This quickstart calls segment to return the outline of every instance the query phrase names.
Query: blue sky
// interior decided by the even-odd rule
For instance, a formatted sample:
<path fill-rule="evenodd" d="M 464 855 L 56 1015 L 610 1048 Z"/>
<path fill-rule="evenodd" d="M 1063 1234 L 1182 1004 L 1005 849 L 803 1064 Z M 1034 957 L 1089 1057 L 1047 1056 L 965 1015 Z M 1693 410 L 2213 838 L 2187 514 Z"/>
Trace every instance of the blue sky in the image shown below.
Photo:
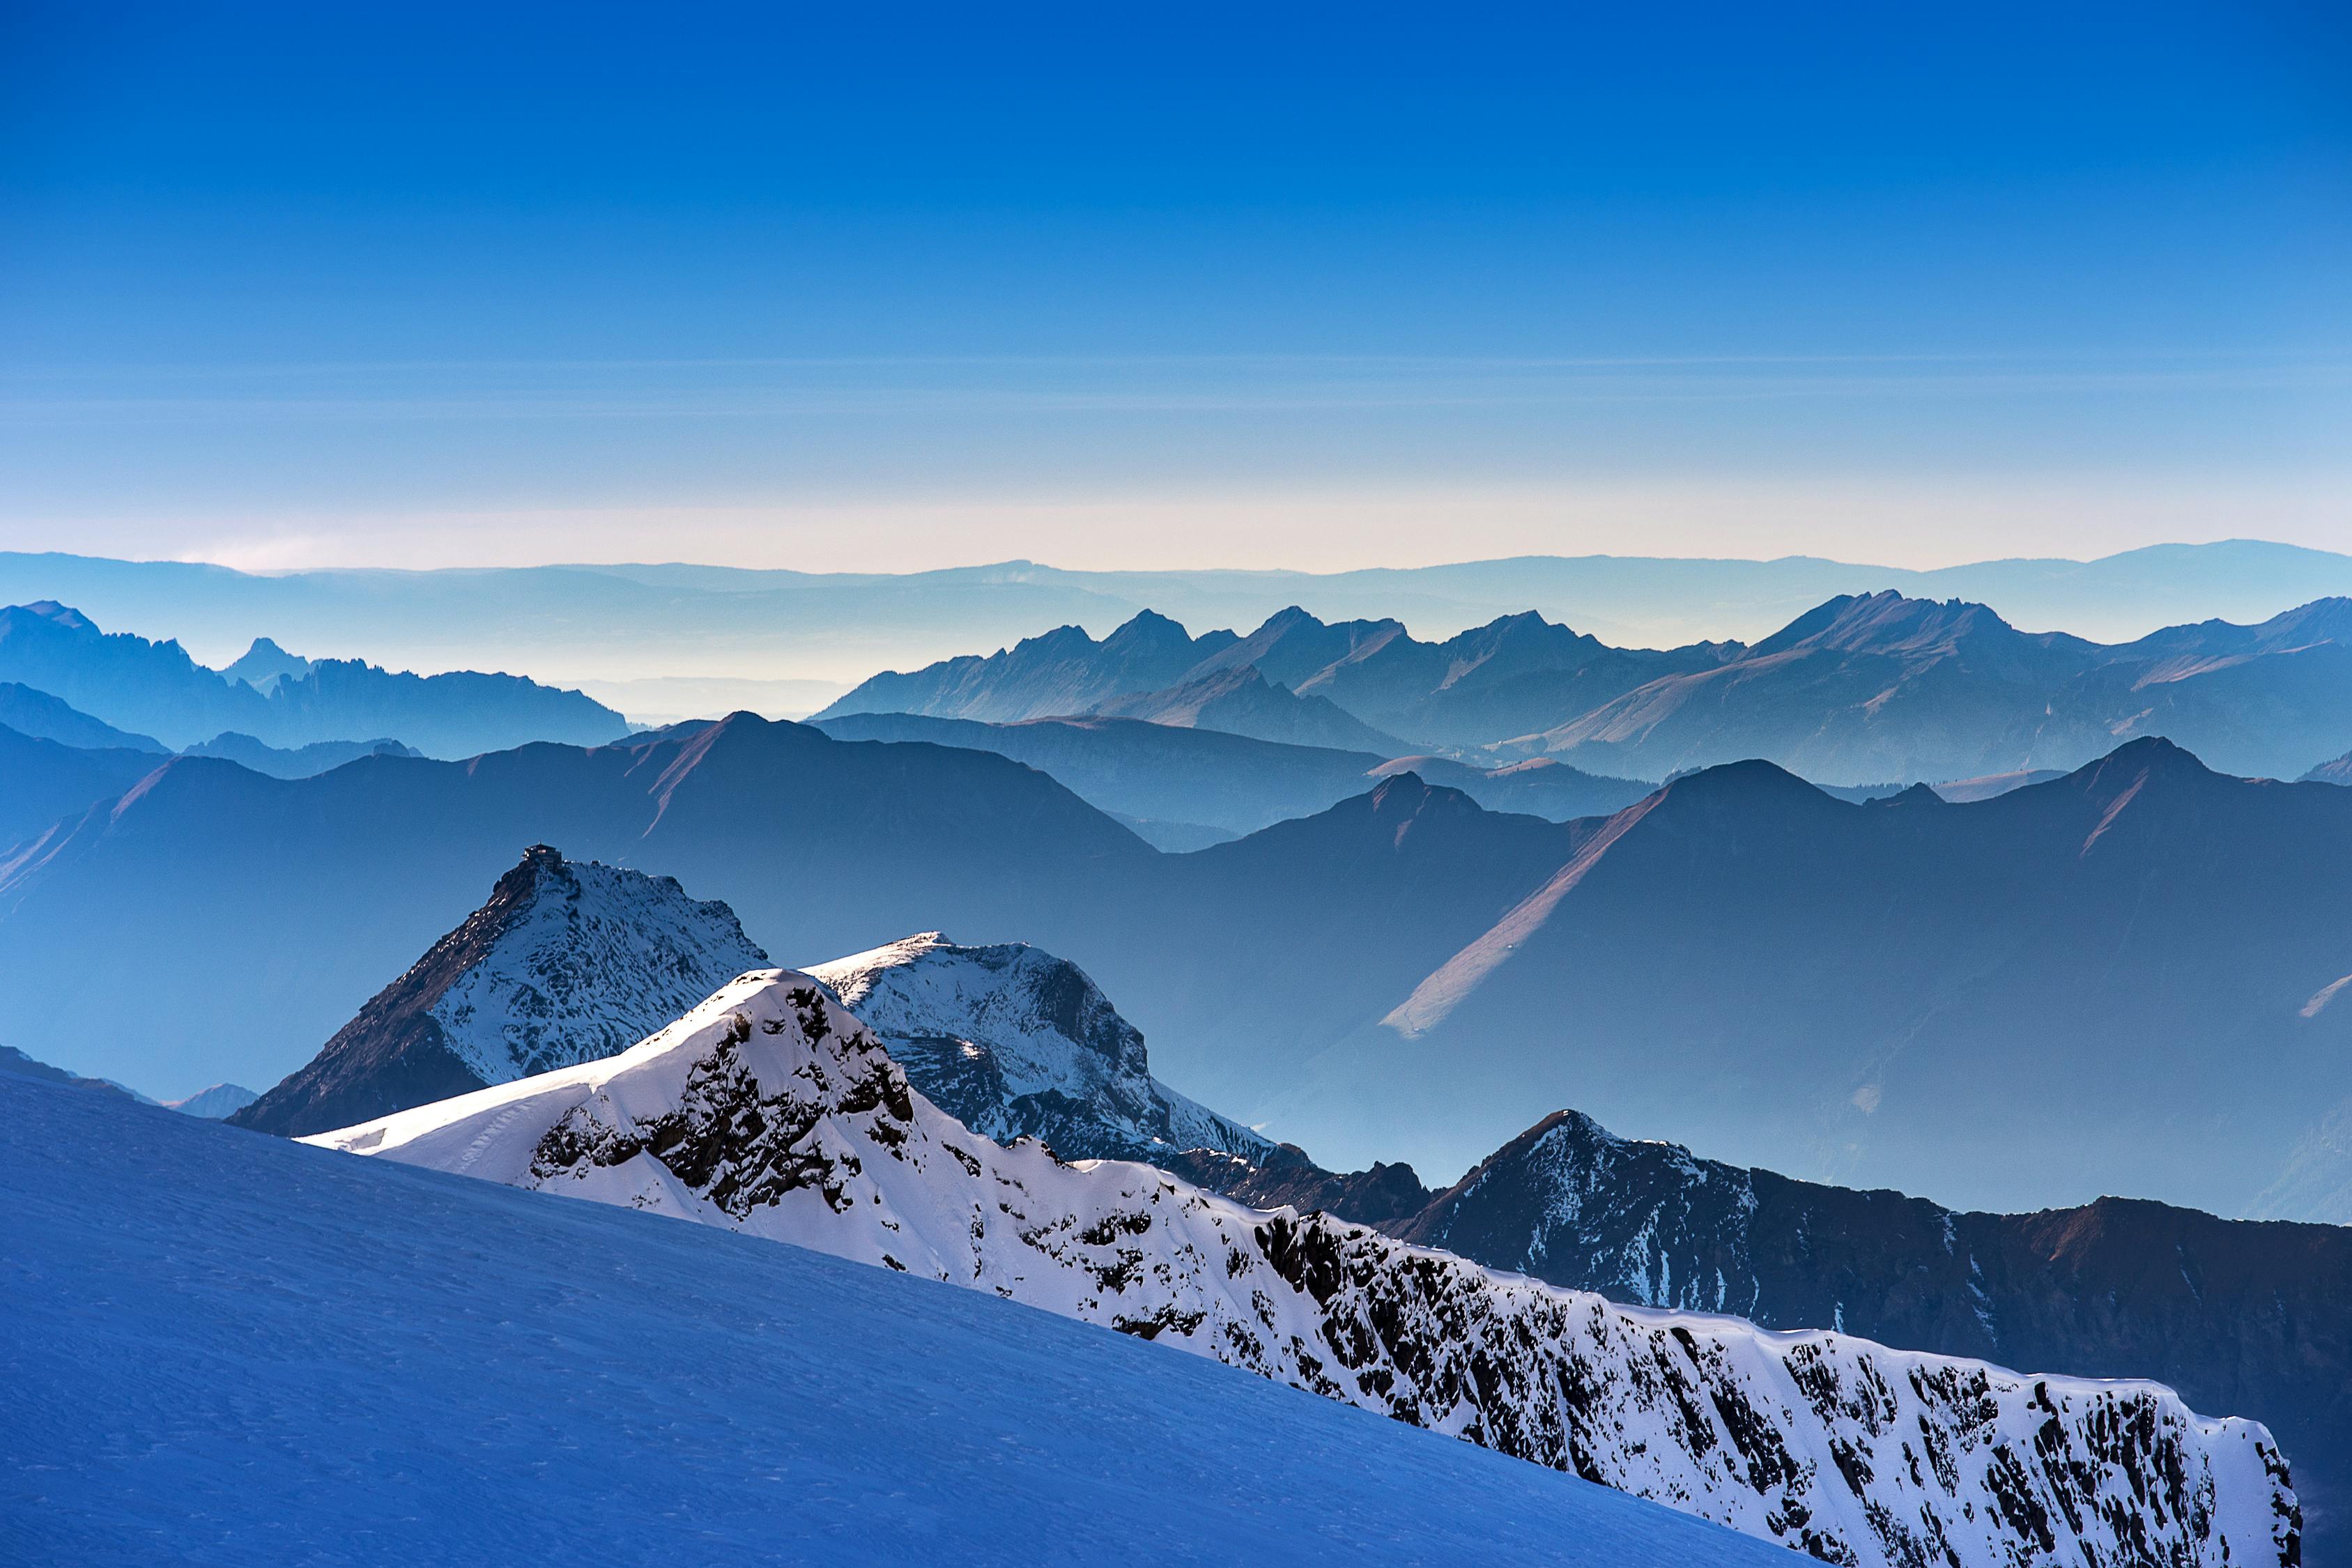
<path fill-rule="evenodd" d="M 1353 565 L 1517 552 L 1828 553 L 1906 564 L 2245 534 L 2352 547 L 2352 16 L 2333 5 L 1450 7 L 112 7 L 18 4 L 0 28 L 0 545 L 289 564 L 679 558 L 874 569 L 1030 556 L 1072 565 Z"/>

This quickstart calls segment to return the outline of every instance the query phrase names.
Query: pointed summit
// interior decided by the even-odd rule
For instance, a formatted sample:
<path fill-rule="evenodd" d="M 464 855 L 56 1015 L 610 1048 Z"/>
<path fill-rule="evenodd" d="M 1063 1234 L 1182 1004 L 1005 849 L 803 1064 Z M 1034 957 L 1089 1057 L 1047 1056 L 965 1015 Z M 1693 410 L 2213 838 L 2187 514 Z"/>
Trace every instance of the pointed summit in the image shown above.
<path fill-rule="evenodd" d="M 237 1125 L 290 1136 L 313 1132 L 624 1050 L 731 977 L 768 963 L 724 903 L 691 901 L 675 880 L 591 862 L 572 862 L 544 844 L 531 846 L 495 886 L 488 901 L 371 1001 L 307 1065 L 229 1119 Z"/>

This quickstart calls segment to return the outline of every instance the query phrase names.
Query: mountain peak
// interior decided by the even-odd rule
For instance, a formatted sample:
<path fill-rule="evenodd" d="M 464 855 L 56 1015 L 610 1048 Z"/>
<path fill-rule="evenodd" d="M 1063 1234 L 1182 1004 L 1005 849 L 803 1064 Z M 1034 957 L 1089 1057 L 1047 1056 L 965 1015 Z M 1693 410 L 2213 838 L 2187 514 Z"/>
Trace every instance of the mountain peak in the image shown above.
<path fill-rule="evenodd" d="M 882 1038 L 919 1091 L 969 1127 L 1003 1144 L 1035 1137 L 1066 1159 L 1163 1160 L 1186 1150 L 1206 1149 L 1255 1163 L 1274 1152 L 1271 1142 L 1169 1089 L 1150 1077 L 1142 1034 L 1118 1014 L 1091 978 L 1075 963 L 1024 942 L 960 947 L 934 931 L 812 968 L 809 972 Z"/>
<path fill-rule="evenodd" d="M 1832 799 L 1810 783 L 1770 761 L 1754 758 L 1693 770 L 1672 777 L 1661 787 L 1669 799 L 1712 804 L 1773 801 L 1829 801 Z"/>
<path fill-rule="evenodd" d="M 1963 639 L 1984 636 L 2013 637 L 2016 630 L 1986 605 L 1957 598 L 1941 601 L 1909 598 L 1892 589 L 1868 595 L 1837 595 L 1756 645 L 1752 658 L 1801 649 L 1875 653 L 1918 657 L 1952 652 Z"/>
<path fill-rule="evenodd" d="M 42 599 L 14 607 L 33 617 L 57 626 L 68 631 L 96 633 L 99 627 L 79 611 L 52 599 Z"/>
<path fill-rule="evenodd" d="M 1105 651 L 1158 650 L 1169 648 L 1189 651 L 1194 641 L 1181 623 L 1146 607 L 1105 637 L 1100 646 Z"/>
<path fill-rule="evenodd" d="M 690 900 L 676 880 L 592 861 L 572 862 L 552 846 L 534 844 L 499 879 L 487 902 L 367 1004 L 307 1065 L 231 1119 L 241 1125 L 288 1135 L 320 1131 L 623 1050 L 730 979 L 769 963 L 724 903 Z"/>

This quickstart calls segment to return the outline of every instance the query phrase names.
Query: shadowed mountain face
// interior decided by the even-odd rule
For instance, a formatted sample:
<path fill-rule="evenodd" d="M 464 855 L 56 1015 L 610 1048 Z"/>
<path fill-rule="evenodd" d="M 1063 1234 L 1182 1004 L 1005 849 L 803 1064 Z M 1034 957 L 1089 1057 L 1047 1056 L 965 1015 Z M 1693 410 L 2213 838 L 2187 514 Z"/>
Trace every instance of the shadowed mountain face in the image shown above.
<path fill-rule="evenodd" d="M 150 752 L 121 748 L 84 749 L 26 735 L 0 724 L 0 849 L 41 833 L 58 819 L 118 795 L 163 763 L 165 758 Z"/>
<path fill-rule="evenodd" d="M 465 756 L 536 740 L 593 743 L 617 738 L 628 728 L 620 716 L 576 692 L 559 690 L 514 676 L 459 672 L 425 677 L 389 671 L 354 660 L 302 661 L 301 673 L 274 673 L 268 692 L 196 664 L 176 642 L 155 643 L 128 633 L 105 634 L 76 610 L 50 602 L 0 608 L 0 678 L 45 691 L 110 724 L 156 735 L 183 747 L 230 731 L 280 748 L 395 735 L 434 755 Z"/>
<path fill-rule="evenodd" d="M 1825 1186 L 1697 1158 L 1677 1145 L 1618 1139 L 1577 1112 L 1559 1112 L 1509 1142 L 1412 1217 L 1381 1227 L 1407 1239 L 1622 1301 L 1735 1314 L 1783 1330 L 1830 1324 L 1884 1342 L 2033 1369 L 2063 1367 L 2095 1376 L 2154 1378 L 2178 1389 L 2195 1408 L 2238 1412 L 2268 1424 L 2290 1458 L 2305 1517 L 2307 1561 L 2334 1563 L 2352 1550 L 2352 1227 L 2229 1221 L 2154 1203 L 2104 1198 L 2084 1207 L 2025 1214 L 1958 1213 L 1895 1193 Z"/>
<path fill-rule="evenodd" d="M 1223 732 L 1297 745 L 1371 752 L 1385 759 L 1411 751 L 1411 745 L 1370 727 L 1323 696 L 1298 696 L 1278 684 L 1270 684 L 1255 666 L 1246 666 L 1203 674 L 1169 690 L 1120 696 L 1097 705 L 1091 712 L 1102 717 L 1142 719 L 1156 724 Z"/>
<path fill-rule="evenodd" d="M 1540 816 L 1556 821 L 1609 814 L 1638 800 L 1654 786 L 1639 781 L 1598 778 L 1548 758 L 1488 770 L 1425 755 L 1386 760 L 1377 753 L 1288 745 L 1213 731 L 1097 716 L 993 724 L 908 714 L 849 714 L 816 725 L 838 740 L 926 741 L 995 752 L 1040 768 L 1107 813 L 1150 823 L 1196 823 L 1237 836 L 1323 811 L 1394 774 L 1412 771 L 1429 783 L 1460 790 L 1490 810 Z"/>
<path fill-rule="evenodd" d="M 810 728 L 742 717 L 622 748 L 530 747 L 458 765 L 371 757 L 310 781 L 278 782 L 194 758 L 173 761 L 116 805 L 60 827 L 0 867 L 0 1035 L 37 1041 L 74 1069 L 153 1082 L 270 1081 L 309 1057 L 383 982 L 460 920 L 521 842 L 562 842 L 572 854 L 670 876 L 735 908 L 755 943 L 805 963 L 941 925 L 976 944 L 1027 940 L 1083 967 L 1151 1039 L 1159 1074 L 1190 1096 L 1349 1168 L 1395 1159 L 1448 1176 L 1558 1104 L 1808 1177 L 1895 1185 L 1976 1207 L 2024 1208 L 2118 1191 L 2246 1214 L 2325 1112 L 2351 1096 L 2338 982 L 2351 973 L 2352 791 L 2222 779 L 2168 745 L 2140 742 L 2070 777 L 1957 806 L 1921 791 L 1852 806 L 1760 763 L 1693 774 L 1613 816 L 1560 824 L 1483 810 L 1465 795 L 1402 773 L 1320 813 L 1190 855 L 1160 855 L 1047 776 L 997 755 L 921 743 L 838 742 Z M 95 1039 L 72 1022 L 126 963 L 175 1003 L 139 1031 Z"/>
<path fill-rule="evenodd" d="M 394 739 L 320 742 L 292 749 L 273 748 L 250 736 L 227 731 L 207 742 L 184 749 L 184 755 L 222 758 L 276 778 L 300 778 L 329 770 L 362 756 L 382 754 L 415 757 L 423 754 Z"/>
<path fill-rule="evenodd" d="M 557 842 L 578 858 L 677 876 L 688 886 L 723 894 L 770 952 L 829 956 L 893 939 L 943 914 L 971 931 L 1012 937 L 1015 916 L 1157 858 L 1144 843 L 1043 775 L 995 755 L 933 747 L 835 743 L 814 730 L 740 716 L 668 740 L 592 750 L 541 744 L 457 763 L 373 756 L 308 780 L 275 781 L 218 760 L 175 758 L 119 803 L 60 825 L 0 865 L 0 1037 L 61 1041 L 98 972 L 129 963 L 176 998 L 125 1069 L 164 1082 L 271 1081 L 309 1058 L 372 994 L 471 910 L 523 843 Z"/>
<path fill-rule="evenodd" d="M 1416 984 L 1409 1000 L 1320 1060 L 1276 1122 L 1303 1142 L 1349 1160 L 1366 1146 L 1433 1170 L 1458 1169 L 1465 1142 L 1501 1140 L 1511 1118 L 1570 1100 L 1606 1121 L 1805 1173 L 2013 1209 L 2116 1190 L 2244 1214 L 2318 1114 L 2352 1093 L 2352 1015 L 2332 1005 L 2352 956 L 2340 891 L 2352 877 L 2352 795 L 2327 786 L 2224 779 L 2168 743 L 2148 740 L 2060 780 L 1970 805 L 1948 805 L 1922 788 L 1865 805 L 1843 805 L 1761 763 L 1684 778 L 1598 829 L 1535 896 Z"/>
<path fill-rule="evenodd" d="M 0 724 L 29 736 L 86 750 L 117 749 L 167 753 L 169 749 L 151 737 L 124 731 L 88 715 L 49 693 L 17 682 L 0 680 Z"/>

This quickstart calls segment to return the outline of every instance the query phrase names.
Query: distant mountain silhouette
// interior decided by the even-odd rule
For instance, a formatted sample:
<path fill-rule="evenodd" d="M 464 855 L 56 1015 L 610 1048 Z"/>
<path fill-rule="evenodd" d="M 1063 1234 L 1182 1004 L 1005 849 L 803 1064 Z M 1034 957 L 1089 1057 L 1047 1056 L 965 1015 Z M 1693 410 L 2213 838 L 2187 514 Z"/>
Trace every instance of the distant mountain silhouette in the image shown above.
<path fill-rule="evenodd" d="M 25 734 L 0 724 L 0 850 L 42 832 L 61 818 L 118 795 L 163 763 L 164 758 L 150 752 L 121 748 L 82 749 Z"/>
<path fill-rule="evenodd" d="M 0 681 L 0 722 L 24 735 L 83 749 L 121 749 L 167 754 L 171 749 L 149 736 L 124 731 L 88 715 L 51 694 L 17 682 Z"/>
<path fill-rule="evenodd" d="M 273 748 L 248 735 L 226 732 L 184 750 L 184 755 L 223 758 L 275 778 L 304 778 L 363 756 L 383 755 L 415 757 L 424 754 L 394 739 L 320 742 L 292 749 Z"/>
<path fill-rule="evenodd" d="M 1290 744 L 1376 752 L 1385 758 L 1412 751 L 1411 744 L 1372 728 L 1326 698 L 1297 695 L 1282 685 L 1268 682 L 1255 666 L 1241 666 L 1202 674 L 1167 690 L 1125 695 L 1099 703 L 1089 711 L 1093 716 L 1139 719 L 1160 725 L 1215 731 Z"/>
<path fill-rule="evenodd" d="M 1135 720 L 1091 717 L 1036 720 L 1001 725 L 906 714 L 852 714 L 816 722 L 827 733 L 845 740 L 925 741 L 997 752 L 1045 771 L 1103 811 L 1148 823 L 1196 823 L 1237 836 L 1327 809 L 1397 773 L 1414 772 L 1429 782 L 1461 790 L 1491 810 L 1528 813 L 1557 820 L 1609 814 L 1639 799 L 1654 786 L 1640 781 L 1601 779 L 1546 758 L 1486 771 L 1441 757 L 1385 758 L 1373 752 L 1289 745 L 1203 729 L 1179 728 Z"/>
<path fill-rule="evenodd" d="M 114 805 L 58 826 L 0 862 L 0 1037 L 43 1040 L 74 1068 L 157 1082 L 270 1081 L 302 1060 L 383 983 L 462 917 L 520 842 L 562 842 L 572 854 L 670 876 L 735 908 L 750 938 L 783 961 L 804 963 L 944 926 L 976 945 L 1025 940 L 1080 964 L 1148 1036 L 1166 1082 L 1339 1168 L 1401 1159 L 1445 1178 L 1550 1108 L 1572 1102 L 1629 1131 L 1683 1140 L 1806 1177 L 1895 1185 L 1969 1206 L 2022 1208 L 2116 1192 L 2246 1214 L 2326 1112 L 2352 1095 L 2340 982 L 2352 969 L 2340 890 L 2352 883 L 2352 791 L 2222 778 L 2170 745 L 2140 741 L 2068 777 L 1961 805 L 1918 788 L 1865 806 L 1842 804 L 1765 763 L 1687 776 L 1613 816 L 1562 823 L 1484 810 L 1465 794 L 1402 773 L 1322 812 L 1187 855 L 1160 854 L 1049 776 L 999 755 L 936 744 L 835 741 L 815 729 L 740 716 L 621 747 L 528 746 L 460 765 L 378 757 L 290 783 L 198 758 L 170 761 Z M 168 1007 L 105 1040 L 106 1060 L 72 1022 L 130 964 Z"/>
<path fill-rule="evenodd" d="M 1514 746 L 1566 756 L 1585 766 L 1656 775 L 1754 755 L 1832 784 L 1889 778 L 1954 778 L 2079 765 L 2134 735 L 2163 735 L 2230 773 L 2290 778 L 2352 742 L 2352 600 L 2322 600 L 2251 627 L 2217 622 L 2168 628 L 2133 643 L 2105 647 L 2059 633 L 2022 634 L 1982 605 L 1913 600 L 1891 592 L 1832 600 L 1718 668 L 1655 679 Z"/>
<path fill-rule="evenodd" d="M 1078 626 L 1062 626 L 987 657 L 967 656 L 946 660 L 915 672 L 877 674 L 812 717 L 817 720 L 859 712 L 904 712 L 996 721 L 1084 713 L 1106 700 L 1178 685 L 1203 658 L 1236 641 L 1232 632 L 1213 632 L 1195 640 L 1176 622 L 1146 610 L 1097 643 Z"/>
<path fill-rule="evenodd" d="M 223 676 L 243 682 L 268 695 L 282 679 L 299 679 L 310 673 L 313 661 L 289 653 L 267 637 L 256 638 L 244 655 L 222 669 Z"/>
<path fill-rule="evenodd" d="M 1572 1100 L 1617 1127 L 1720 1149 L 1745 1162 L 1994 1207 L 2025 1207 L 2107 1189 L 2244 1214 L 2318 1114 L 2352 1094 L 2352 1013 L 2329 1005 L 2352 961 L 2340 890 L 2352 880 L 2352 795 L 2326 786 L 2227 779 L 2167 742 L 2138 741 L 2066 777 L 1970 805 L 1949 805 L 1922 787 L 1863 806 L 1837 803 L 1768 763 L 1739 763 L 1685 777 L 1603 825 L 1511 914 L 1419 980 L 1378 1026 L 1360 1030 L 1279 1104 L 1241 1107 L 1328 1156 L 1373 1148 L 1427 1170 L 1458 1169 L 1465 1143 L 1497 1141 L 1535 1106 Z"/>
<path fill-rule="evenodd" d="M 2313 767 L 2302 776 L 2305 782 L 2317 782 L 2352 786 L 2352 752 Z"/>
<path fill-rule="evenodd" d="M 168 745 L 185 746 L 227 731 L 252 736 L 273 747 L 298 747 L 322 741 L 359 741 L 392 735 L 436 756 L 461 757 L 539 739 L 589 743 L 617 738 L 628 729 L 621 716 L 578 693 L 543 687 L 521 677 L 461 672 L 423 677 L 343 659 L 305 661 L 302 674 L 278 673 L 268 693 L 196 664 L 176 642 L 155 643 L 129 633 L 103 633 L 78 610 L 46 601 L 0 608 L 0 678 L 45 691 L 113 725 L 160 736 Z"/>
<path fill-rule="evenodd" d="M 911 676 L 877 676 L 818 717 L 884 710 L 991 720 L 1112 712 L 1372 751 L 1496 749 L 1502 758 L 1554 755 L 1606 776 L 1661 777 L 1754 756 L 1831 787 L 1872 786 L 1887 780 L 1983 780 L 2075 768 L 2135 736 L 2164 735 L 2231 773 L 2292 778 L 2352 745 L 2352 599 L 2318 600 L 2252 626 L 2212 621 L 2165 628 L 2129 644 L 2102 645 L 2060 632 L 2022 633 L 1981 603 L 1915 599 L 1890 591 L 1828 599 L 1755 645 L 1703 643 L 1666 651 L 1617 649 L 1530 613 L 1504 617 L 1437 644 L 1418 642 L 1394 619 L 1326 624 L 1293 605 L 1242 638 L 1223 632 L 1192 640 L 1163 616 L 1141 616 L 1099 644 L 1070 626 L 987 658 L 955 658 Z M 1304 704 L 1328 702 L 1383 739 L 1348 741 L 1324 709 L 1309 731 L 1303 709 L 1271 710 L 1248 683 L 1249 669 Z M 1253 689 L 1250 710 L 1220 717 L 1213 699 L 1235 697 Z"/>
<path fill-rule="evenodd" d="M 2020 627 L 2060 628 L 2108 642 L 2139 637 L 2155 626 L 2218 616 L 2251 623 L 2320 595 L 2352 594 L 2352 556 L 2254 541 L 2139 549 L 2092 562 L 2013 559 L 1925 571 L 1793 556 L 1769 561 L 1536 556 L 1350 572 L 1082 572 L 1020 560 L 910 574 L 821 574 L 668 563 L 415 571 L 329 569 L 256 574 L 195 563 L 0 552 L 0 604 L 54 599 L 79 606 L 104 626 L 172 629 L 192 647 L 241 649 L 264 632 L 290 649 L 356 648 L 394 668 L 444 668 L 455 657 L 511 669 L 582 669 L 624 663 L 655 676 L 756 668 L 779 676 L 829 676 L 843 667 L 909 670 L 954 655 L 1008 647 L 1049 626 L 1078 623 L 1099 635 L 1149 606 L 1196 627 L 1247 627 L 1294 604 L 1329 622 L 1394 617 L 1436 637 L 1531 609 L 1622 647 L 1664 647 L 1705 638 L 1759 638 L 1833 595 L 1894 589 L 1915 598 L 1988 603 Z M 1576 715 L 1529 716 L 1502 733 L 1532 734 Z M 1360 713 L 1380 727 L 1433 744 L 1441 742 Z M 646 711 L 677 715 L 697 710 L 647 700 Z"/>
<path fill-rule="evenodd" d="M 1439 644 L 1417 643 L 1395 619 L 1324 623 L 1296 605 L 1281 610 L 1244 638 L 1223 630 L 1192 639 L 1167 617 L 1146 611 L 1098 644 L 1070 626 L 990 657 L 954 658 L 911 675 L 877 675 L 815 716 L 819 721 L 853 713 L 892 711 L 999 721 L 1093 712 L 1152 718 L 1263 736 L 1398 753 L 1436 744 L 1479 744 L 1554 723 L 1664 673 L 1715 666 L 1738 646 L 1706 644 L 1665 653 L 1615 649 L 1531 615 L 1510 616 Z M 1249 685 L 1252 671 L 1298 700 L 1277 713 Z M 1363 727 L 1352 736 L 1322 705 L 1329 702 Z"/>
<path fill-rule="evenodd" d="M 558 842 L 577 858 L 670 875 L 728 899 L 768 951 L 805 962 L 876 945 L 940 917 L 992 940 L 1012 939 L 1029 910 L 1069 906 L 1073 889 L 1135 884 L 1122 870 L 1157 858 L 1148 846 L 1045 775 L 993 754 L 931 746 L 836 742 L 813 729 L 740 714 L 669 739 L 589 750 L 541 743 L 457 763 L 373 755 L 309 779 L 277 781 L 215 758 L 172 758 L 121 801 L 65 823 L 0 859 L 0 1038 L 58 1040 L 99 970 L 131 963 L 172 1003 L 142 1024 L 138 1076 L 159 1082 L 273 1081 L 305 1060 L 384 984 L 467 915 L 523 844 Z"/>

